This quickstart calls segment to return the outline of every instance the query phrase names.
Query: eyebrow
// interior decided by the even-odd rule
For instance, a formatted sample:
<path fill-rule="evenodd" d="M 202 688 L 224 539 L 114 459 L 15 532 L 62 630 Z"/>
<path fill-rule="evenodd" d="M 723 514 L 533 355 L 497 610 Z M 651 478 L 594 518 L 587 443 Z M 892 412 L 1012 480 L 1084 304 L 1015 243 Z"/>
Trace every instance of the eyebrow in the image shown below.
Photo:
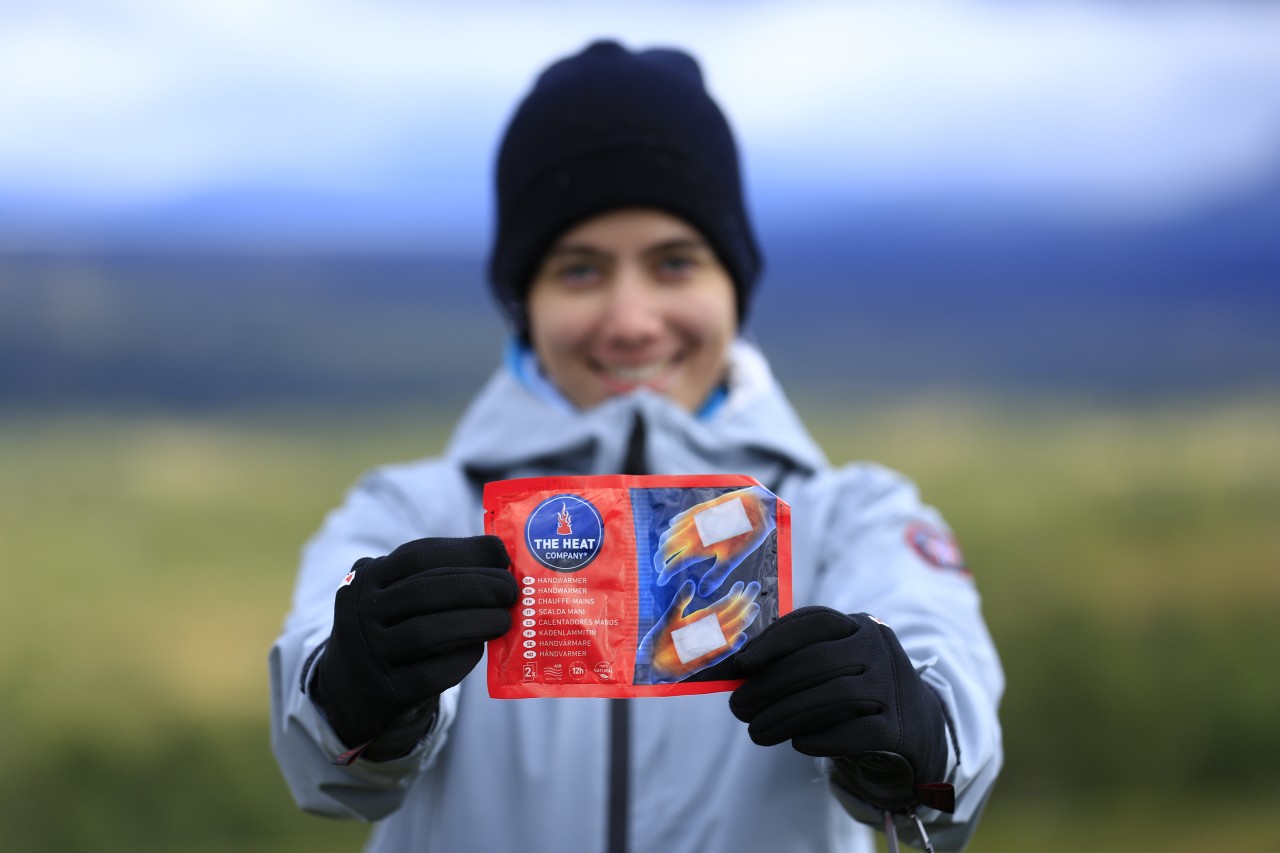
<path fill-rule="evenodd" d="M 702 250 L 710 248 L 704 239 L 691 237 L 682 237 L 668 240 L 645 249 L 642 254 L 648 256 L 674 251 L 685 250 Z"/>
<path fill-rule="evenodd" d="M 593 256 L 601 256 L 609 254 L 591 246 L 579 244 L 567 244 L 554 246 L 547 254 L 548 258 L 563 256 L 582 255 Z"/>
<path fill-rule="evenodd" d="M 700 250 L 709 249 L 708 243 L 704 239 L 689 237 L 680 237 L 664 241 L 644 249 L 641 254 L 647 256 L 655 255 L 678 250 Z M 608 257 L 614 254 L 589 244 L 568 243 L 555 246 L 548 252 L 548 257 L 573 256 Z"/>

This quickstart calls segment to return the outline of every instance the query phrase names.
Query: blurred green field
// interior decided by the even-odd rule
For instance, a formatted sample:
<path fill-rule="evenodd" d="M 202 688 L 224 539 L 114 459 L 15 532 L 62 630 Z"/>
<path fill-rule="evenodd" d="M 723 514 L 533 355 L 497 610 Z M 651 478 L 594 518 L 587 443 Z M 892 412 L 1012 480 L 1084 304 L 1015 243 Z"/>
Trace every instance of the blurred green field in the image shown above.
<path fill-rule="evenodd" d="M 955 526 L 977 579 L 1010 682 L 1003 706 L 1008 767 L 971 850 L 1280 850 L 1280 811 L 1274 808 L 1280 750 L 1280 396 L 1253 396 L 1124 409 L 1048 403 L 925 400 L 811 414 L 811 426 L 833 459 L 871 458 L 908 472 Z M 10 770 L 0 778 L 0 851 L 145 850 L 333 851 L 358 849 L 367 828 L 297 813 L 274 764 L 267 741 L 266 653 L 287 608 L 298 548 L 361 470 L 374 464 L 436 452 L 445 442 L 445 421 L 413 411 L 358 418 L 314 413 L 221 419 L 81 414 L 0 417 L 0 557 L 5 569 L 0 611 L 0 749 Z"/>

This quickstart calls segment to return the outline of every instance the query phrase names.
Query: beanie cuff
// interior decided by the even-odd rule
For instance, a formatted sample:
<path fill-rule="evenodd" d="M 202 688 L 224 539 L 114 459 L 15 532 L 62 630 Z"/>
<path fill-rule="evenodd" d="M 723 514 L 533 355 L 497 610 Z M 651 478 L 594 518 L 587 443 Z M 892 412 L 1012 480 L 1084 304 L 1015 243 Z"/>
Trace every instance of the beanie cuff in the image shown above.
<path fill-rule="evenodd" d="M 761 264 L 745 211 L 738 205 L 724 205 L 725 198 L 741 199 L 740 188 L 720 186 L 713 178 L 719 171 L 679 148 L 631 138 L 617 138 L 606 145 L 597 144 L 568 161 L 562 159 L 536 172 L 510 201 L 501 215 L 489 272 L 502 308 L 521 333 L 525 333 L 525 298 L 542 261 L 557 239 L 576 224 L 609 211 L 631 208 L 653 208 L 687 221 L 704 237 L 735 283 L 739 324 L 745 319 L 745 311 Z"/>

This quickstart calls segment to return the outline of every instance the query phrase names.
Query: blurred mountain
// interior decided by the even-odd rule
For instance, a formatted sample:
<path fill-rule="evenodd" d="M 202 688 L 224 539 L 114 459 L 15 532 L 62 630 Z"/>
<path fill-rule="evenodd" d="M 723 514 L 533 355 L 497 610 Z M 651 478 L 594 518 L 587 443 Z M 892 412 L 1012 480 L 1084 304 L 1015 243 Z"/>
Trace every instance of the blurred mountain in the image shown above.
<path fill-rule="evenodd" d="M 1280 376 L 1280 195 L 1280 179 L 1242 198 L 1171 221 L 1105 225 L 1040 216 L 975 215 L 966 210 L 826 211 L 800 221 L 764 222 L 768 269 L 747 327 L 792 389 L 803 395 L 875 395 L 937 390 L 1060 394 L 1128 398 L 1277 386 Z M 321 246 L 293 252 L 202 248 L 198 224 L 186 211 L 167 226 L 113 233 L 110 243 L 124 250 L 0 252 L 0 407 L 134 406 L 205 408 L 274 405 L 348 405 L 435 401 L 458 406 L 499 362 L 504 332 L 483 282 L 483 258 L 348 253 Z M 223 198 L 208 215 L 229 224 L 242 200 Z M 282 211 L 272 206 L 253 213 L 267 227 Z M 304 220 L 325 235 L 328 213 Z"/>
<path fill-rule="evenodd" d="M 1039 391 L 1134 397 L 1258 386 L 1280 387 L 1280 182 L 1279 178 L 1250 194 L 1183 217 L 1156 222 L 1069 222 L 1036 213 L 978 217 L 945 212 L 923 217 L 909 210 L 842 219 L 834 212 L 822 228 L 796 229 L 770 253 L 771 275 L 755 313 L 770 319 L 760 338 L 782 344 L 773 348 L 779 370 L 798 378 L 812 373 L 841 375 L 840 384 L 859 391 L 956 387 L 1027 393 Z"/>
<path fill-rule="evenodd" d="M 474 262 L 434 258 L 148 252 L 104 254 L 29 254 L 0 256 L 0 360 L 14 368 L 0 373 L 0 398 L 10 405 L 61 406 L 84 404 L 200 408 L 240 405 L 389 402 L 463 396 L 493 367 L 501 342 L 501 325 L 485 305 Z"/>

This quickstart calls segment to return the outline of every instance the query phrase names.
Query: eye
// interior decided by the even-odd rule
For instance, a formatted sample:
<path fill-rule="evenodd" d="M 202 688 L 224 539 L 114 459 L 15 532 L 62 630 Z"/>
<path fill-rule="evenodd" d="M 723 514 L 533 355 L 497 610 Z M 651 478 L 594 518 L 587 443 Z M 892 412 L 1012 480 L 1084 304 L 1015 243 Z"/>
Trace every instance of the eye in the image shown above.
<path fill-rule="evenodd" d="M 656 262 L 655 267 L 658 278 L 663 281 L 682 281 L 689 277 L 698 266 L 697 258 L 690 254 L 670 254 L 659 258 Z"/>
<path fill-rule="evenodd" d="M 557 281 L 571 287 L 585 287 L 595 283 L 603 277 L 603 269 L 599 263 L 583 260 L 565 261 L 554 269 L 554 276 Z"/>

